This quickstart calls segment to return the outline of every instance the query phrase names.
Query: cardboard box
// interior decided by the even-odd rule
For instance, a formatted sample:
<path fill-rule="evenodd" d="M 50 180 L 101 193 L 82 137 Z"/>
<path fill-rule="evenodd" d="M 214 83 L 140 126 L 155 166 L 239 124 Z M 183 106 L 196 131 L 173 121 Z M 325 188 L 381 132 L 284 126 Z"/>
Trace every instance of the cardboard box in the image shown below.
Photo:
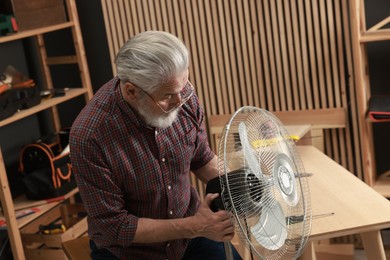
<path fill-rule="evenodd" d="M 62 23 L 67 21 L 65 9 L 64 2 L 63 0 L 1 0 L 0 13 L 7 14 L 12 14 L 15 16 L 19 31 L 21 31 L 43 27 L 57 24 Z"/>
<path fill-rule="evenodd" d="M 87 231 L 87 219 L 84 208 L 81 204 L 63 204 L 54 208 L 28 224 L 20 230 L 25 253 L 27 259 L 67 259 L 67 258 L 62 248 L 62 243 L 85 235 Z M 62 224 L 67 228 L 64 232 L 52 234 L 43 234 L 40 230 L 40 225 L 48 225 L 53 223 L 58 224 Z"/>

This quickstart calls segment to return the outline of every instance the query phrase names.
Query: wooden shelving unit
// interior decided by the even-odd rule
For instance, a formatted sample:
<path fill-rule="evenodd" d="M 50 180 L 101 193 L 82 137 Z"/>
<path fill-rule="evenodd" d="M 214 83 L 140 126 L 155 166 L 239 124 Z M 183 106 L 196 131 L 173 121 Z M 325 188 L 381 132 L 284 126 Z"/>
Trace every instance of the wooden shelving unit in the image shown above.
<path fill-rule="evenodd" d="M 60 129 L 59 116 L 57 110 L 57 105 L 80 96 L 84 96 L 86 102 L 89 101 L 93 94 L 80 27 L 75 1 L 73 0 L 66 0 L 66 7 L 69 21 L 59 24 L 16 33 L 11 35 L 0 37 L 0 44 L 30 37 L 36 38 L 39 48 L 38 52 L 41 59 L 42 67 L 47 89 L 54 88 L 51 77 L 49 66 L 57 64 L 66 64 L 73 63 L 78 65 L 82 84 L 81 88 L 71 88 L 61 97 L 57 97 L 44 100 L 38 105 L 28 109 L 20 111 L 10 117 L 0 121 L 0 127 L 10 124 L 44 110 L 51 110 L 52 114 L 53 124 L 58 131 Z M 58 200 L 53 202 L 49 202 L 38 205 L 36 201 L 29 201 L 22 196 L 15 199 L 12 198 L 7 176 L 6 168 L 4 164 L 3 156 L 0 149 L 0 179 L 1 187 L 0 196 L 3 213 L 0 220 L 6 220 L 6 226 L 9 237 L 14 259 L 25 259 L 25 256 L 20 233 L 21 228 L 38 217 L 44 214 L 56 206 L 64 200 L 71 198 L 78 192 L 77 188 L 63 196 L 62 200 Z M 72 32 L 76 55 L 56 57 L 47 57 L 43 34 L 69 28 Z M 23 210 L 30 207 L 34 207 L 39 209 L 39 211 L 31 215 L 18 219 L 16 217 L 17 210 Z"/>
<path fill-rule="evenodd" d="M 37 113 L 46 109 L 51 108 L 57 105 L 72 99 L 79 96 L 87 94 L 87 90 L 84 88 L 76 88 L 74 89 L 70 89 L 67 91 L 65 96 L 61 97 L 51 98 L 46 100 L 42 100 L 42 102 L 38 105 L 26 110 L 21 110 L 14 114 L 13 116 L 0 121 L 0 127 L 10 124 L 26 117 Z"/>
<path fill-rule="evenodd" d="M 390 23 L 390 15 L 370 28 L 366 29 L 366 18 L 365 13 L 364 0 L 350 0 L 352 35 L 353 55 L 355 71 L 356 91 L 359 117 L 360 141 L 360 148 L 362 155 L 364 177 L 364 181 L 384 196 L 390 199 L 390 171 L 383 173 L 376 173 L 375 155 L 373 141 L 373 133 L 372 124 L 382 124 L 379 122 L 373 122 L 367 117 L 368 106 L 368 102 L 370 98 L 370 82 L 368 70 L 367 43 L 382 41 L 390 41 L 390 29 L 384 27 Z"/>

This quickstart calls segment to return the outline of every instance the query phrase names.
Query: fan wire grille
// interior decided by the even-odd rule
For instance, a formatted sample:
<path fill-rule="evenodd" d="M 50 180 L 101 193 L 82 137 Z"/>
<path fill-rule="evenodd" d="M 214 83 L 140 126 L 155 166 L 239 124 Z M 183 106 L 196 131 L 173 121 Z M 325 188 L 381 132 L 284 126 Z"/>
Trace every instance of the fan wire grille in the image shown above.
<path fill-rule="evenodd" d="M 252 107 L 242 107 L 232 117 L 225 127 L 219 145 L 219 157 L 218 166 L 222 191 L 221 196 L 226 210 L 230 212 L 231 219 L 235 226 L 235 230 L 243 244 L 252 252 L 264 259 L 295 259 L 301 254 L 309 236 L 311 225 L 311 210 L 309 188 L 307 178 L 303 175 L 305 171 L 294 143 L 281 123 L 273 114 L 263 109 Z"/>

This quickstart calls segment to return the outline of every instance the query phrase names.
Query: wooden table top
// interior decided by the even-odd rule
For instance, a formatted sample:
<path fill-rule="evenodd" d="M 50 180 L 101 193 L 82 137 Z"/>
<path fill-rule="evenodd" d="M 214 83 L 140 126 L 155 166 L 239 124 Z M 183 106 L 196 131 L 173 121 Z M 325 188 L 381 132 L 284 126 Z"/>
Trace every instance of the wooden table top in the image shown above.
<path fill-rule="evenodd" d="M 309 184 L 313 218 L 310 239 L 315 240 L 325 239 L 382 229 L 390 227 L 390 202 L 347 170 L 335 162 L 313 146 L 296 146 L 299 152 L 306 172 L 314 174 L 309 179 Z M 325 217 L 315 218 L 317 214 L 327 214 L 334 213 L 334 215 Z"/>

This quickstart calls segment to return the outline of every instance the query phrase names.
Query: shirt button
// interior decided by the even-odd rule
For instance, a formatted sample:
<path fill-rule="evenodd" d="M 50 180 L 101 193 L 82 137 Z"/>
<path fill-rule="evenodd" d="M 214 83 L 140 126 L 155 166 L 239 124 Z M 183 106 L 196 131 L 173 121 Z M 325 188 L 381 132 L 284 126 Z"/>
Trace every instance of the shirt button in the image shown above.
<path fill-rule="evenodd" d="M 162 158 L 162 162 L 165 162 L 165 158 Z"/>
<path fill-rule="evenodd" d="M 169 242 L 166 246 L 166 247 L 170 247 L 170 243 Z"/>
<path fill-rule="evenodd" d="M 168 189 L 169 190 L 171 190 L 171 186 L 169 184 Z"/>
<path fill-rule="evenodd" d="M 169 214 L 172 215 L 173 213 L 172 209 L 170 212 L 169 210 Z"/>
<path fill-rule="evenodd" d="M 157 129 L 155 132 L 155 136 L 159 135 L 158 134 Z"/>

